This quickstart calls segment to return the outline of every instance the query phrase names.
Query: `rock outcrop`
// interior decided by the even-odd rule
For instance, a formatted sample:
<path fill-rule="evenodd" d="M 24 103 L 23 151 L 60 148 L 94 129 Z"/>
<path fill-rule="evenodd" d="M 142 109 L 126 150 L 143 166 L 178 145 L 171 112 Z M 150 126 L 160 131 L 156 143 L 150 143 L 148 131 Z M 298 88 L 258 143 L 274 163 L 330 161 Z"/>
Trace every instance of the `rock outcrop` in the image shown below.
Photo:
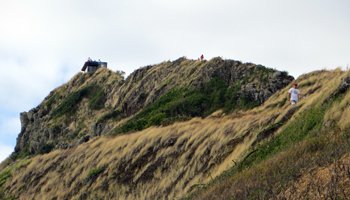
<path fill-rule="evenodd" d="M 243 63 L 239 61 L 229 60 L 224 60 L 218 57 L 207 62 L 203 61 L 188 60 L 185 58 L 180 58 L 172 62 L 165 62 L 158 65 L 145 67 L 137 70 L 130 75 L 126 80 L 123 86 L 119 90 L 114 92 L 115 96 L 114 101 L 115 107 L 120 107 L 128 115 L 136 113 L 145 106 L 153 102 L 174 87 L 192 87 L 199 88 L 214 78 L 219 78 L 231 86 L 240 81 L 245 83 L 241 89 L 243 93 L 262 103 L 275 92 L 290 83 L 294 79 L 286 73 L 266 68 L 261 65 L 257 65 L 250 63 Z"/>

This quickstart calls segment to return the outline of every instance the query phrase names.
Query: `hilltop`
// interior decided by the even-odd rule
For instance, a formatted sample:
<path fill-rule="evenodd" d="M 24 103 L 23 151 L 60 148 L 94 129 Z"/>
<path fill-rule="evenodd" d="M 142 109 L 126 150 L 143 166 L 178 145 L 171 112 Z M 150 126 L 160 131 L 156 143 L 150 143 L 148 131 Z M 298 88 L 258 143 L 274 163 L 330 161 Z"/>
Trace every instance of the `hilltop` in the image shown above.
<path fill-rule="evenodd" d="M 350 183 L 347 173 L 349 158 L 349 142 L 348 131 L 350 126 L 349 113 L 350 94 L 348 90 L 350 83 L 350 73 L 339 70 L 328 71 L 322 70 L 303 75 L 297 79 L 304 98 L 295 106 L 291 106 L 287 100 L 287 93 L 293 78 L 286 73 L 255 64 L 217 58 L 207 61 L 198 61 L 181 58 L 174 61 L 168 61 L 138 69 L 125 79 L 122 75 L 106 69 L 100 69 L 93 74 L 79 73 L 67 83 L 51 92 L 39 106 L 30 111 L 21 114 L 22 130 L 18 137 L 16 149 L 12 156 L 0 165 L 0 198 L 29 199 L 229 199 L 266 199 L 270 198 L 291 199 L 309 198 L 314 199 L 332 197 L 347 198 Z"/>
<path fill-rule="evenodd" d="M 258 65 L 231 60 L 224 60 L 218 57 L 208 61 L 198 61 L 182 58 L 138 69 L 125 79 L 119 73 L 115 73 L 105 68 L 101 68 L 94 73 L 78 73 L 67 83 L 51 92 L 39 106 L 27 112 L 21 113 L 21 132 L 18 137 L 15 150 L 17 154 L 29 154 L 46 153 L 54 149 L 71 147 L 87 141 L 93 137 L 108 134 L 119 134 L 141 130 L 153 125 L 163 125 L 170 124 L 176 121 L 187 120 L 193 117 L 204 117 L 218 109 L 223 108 L 230 112 L 236 109 L 253 107 L 260 104 L 275 92 L 283 87 L 293 79 L 284 72 L 280 72 Z"/>

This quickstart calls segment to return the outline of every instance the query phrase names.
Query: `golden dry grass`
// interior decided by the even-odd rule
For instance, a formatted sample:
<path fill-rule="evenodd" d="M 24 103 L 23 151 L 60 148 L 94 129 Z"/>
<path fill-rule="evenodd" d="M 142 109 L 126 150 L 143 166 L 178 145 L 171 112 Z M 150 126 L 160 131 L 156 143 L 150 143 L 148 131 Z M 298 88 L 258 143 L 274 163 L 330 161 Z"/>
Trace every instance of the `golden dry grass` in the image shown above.
<path fill-rule="evenodd" d="M 152 127 L 142 131 L 126 135 L 111 137 L 106 136 L 95 138 L 89 142 L 67 150 L 59 150 L 32 158 L 30 164 L 24 169 L 15 173 L 12 177 L 4 186 L 7 192 L 22 199 L 49 199 L 53 198 L 62 199 L 173 199 L 181 197 L 190 191 L 198 184 L 205 184 L 243 159 L 262 130 L 286 117 L 290 111 L 291 107 L 285 100 L 287 96 L 288 86 L 274 95 L 262 105 L 252 110 L 224 115 L 217 113 L 204 119 L 196 118 L 164 127 Z M 335 92 L 342 78 L 349 74 L 338 70 L 333 71 L 321 71 L 306 75 L 297 80 L 301 84 L 306 83 L 300 89 L 304 95 L 299 104 L 300 107 L 283 126 L 287 125 L 302 111 L 312 106 L 325 102 L 330 95 Z M 346 118 L 348 111 L 344 108 L 342 114 L 329 114 L 339 120 L 339 125 L 344 128 L 348 126 L 349 122 Z M 100 173 L 90 176 L 96 169 L 100 169 Z M 349 99 L 348 95 L 342 100 Z M 342 104 L 346 105 L 348 101 Z"/>
<path fill-rule="evenodd" d="M 199 194 L 193 196 L 193 199 L 267 199 L 271 198 L 282 199 L 296 199 L 305 198 L 312 199 L 335 198 L 343 199 L 347 197 L 347 192 L 349 181 L 347 175 L 349 167 L 344 164 L 334 166 L 333 162 L 348 163 L 348 159 L 338 161 L 342 155 L 349 151 L 348 147 L 349 143 L 347 130 L 350 119 L 345 117 L 348 113 L 349 98 L 350 92 L 343 94 L 337 94 L 339 86 L 345 77 L 349 77 L 349 72 L 344 72 L 336 70 L 331 72 L 323 71 L 311 74 L 301 77 L 298 81 L 301 83 L 309 82 L 306 87 L 301 87 L 302 90 L 307 91 L 318 89 L 309 94 L 301 101 L 299 110 L 284 126 L 293 123 L 293 118 L 299 117 L 300 113 L 306 109 L 318 107 L 321 105 L 325 106 L 329 100 L 333 102 L 332 106 L 328 109 L 323 120 L 324 127 L 312 138 L 305 139 L 269 158 L 257 164 L 247 168 L 243 171 L 232 175 L 228 178 L 221 179 Z M 322 170 L 327 172 L 329 177 L 324 178 L 320 177 L 316 177 Z M 272 102 L 279 102 L 279 92 L 269 100 L 271 100 L 276 97 Z M 266 102 L 265 108 L 267 111 L 271 102 Z M 316 170 L 315 174 L 310 177 L 309 173 L 314 173 Z M 331 169 L 323 170 L 324 166 Z M 340 174 L 334 174 L 336 170 Z M 303 177 L 298 179 L 301 173 Z M 263 109 L 258 107 L 256 110 Z"/>
<path fill-rule="evenodd" d="M 35 198 L 39 199 L 56 196 L 60 199 L 66 197 L 75 199 L 81 196 L 83 191 L 94 191 L 88 195 L 91 199 L 94 195 L 109 195 L 113 196 L 115 191 L 123 199 L 149 199 L 169 197 L 169 198 L 180 197 L 194 185 L 200 183 L 204 183 L 232 165 L 232 159 L 237 161 L 249 146 L 245 143 L 251 143 L 253 139 L 245 133 L 256 131 L 263 122 L 262 115 L 247 115 L 238 118 L 208 119 L 193 119 L 187 122 L 179 123 L 166 127 L 150 128 L 138 133 L 111 138 L 107 137 L 102 137 L 72 149 L 55 151 L 45 155 L 35 157 L 30 165 L 23 171 L 15 176 L 9 184 L 16 182 L 13 187 L 7 187 L 10 193 L 15 194 L 23 187 L 25 192 L 20 197 L 24 199 Z M 90 185 L 84 181 L 92 168 L 98 167 L 107 166 L 106 170 Z M 107 181 L 108 191 L 100 191 L 104 181 Z M 241 123 L 241 120 L 247 121 L 249 125 Z M 118 179 L 126 181 L 126 186 L 123 181 L 118 183 Z M 28 180 L 28 173 L 33 179 Z M 118 169 L 123 174 L 117 174 Z M 64 171 L 64 175 L 59 173 Z"/>
<path fill-rule="evenodd" d="M 308 199 L 347 199 L 350 195 L 350 178 L 348 175 L 350 168 L 350 154 L 346 154 L 338 160 L 326 166 L 321 167 L 317 167 L 306 172 L 295 182 L 291 183 L 286 190 L 282 193 L 277 195 L 279 198 L 292 199 L 296 200 L 305 198 Z"/>
<path fill-rule="evenodd" d="M 348 194 L 349 178 L 347 175 L 349 168 L 349 157 L 348 155 L 341 159 L 342 155 L 347 152 L 345 148 L 348 144 L 339 137 L 328 135 L 320 139 L 306 140 L 302 141 L 291 148 L 281 152 L 262 162 L 238 173 L 227 179 L 221 181 L 205 190 L 193 197 L 193 199 L 207 200 L 226 199 L 321 199 L 346 199 Z M 321 177 L 322 171 L 325 172 L 328 177 Z"/>

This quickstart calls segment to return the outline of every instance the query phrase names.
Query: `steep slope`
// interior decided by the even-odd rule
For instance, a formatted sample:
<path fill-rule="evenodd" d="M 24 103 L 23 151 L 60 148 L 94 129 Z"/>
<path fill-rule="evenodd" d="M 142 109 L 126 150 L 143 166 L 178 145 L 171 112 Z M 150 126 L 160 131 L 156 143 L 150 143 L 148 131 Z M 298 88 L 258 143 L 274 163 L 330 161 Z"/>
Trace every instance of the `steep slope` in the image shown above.
<path fill-rule="evenodd" d="M 65 150 L 58 150 L 31 158 L 19 159 L 14 163 L 2 169 L 0 173 L 0 183 L 4 196 L 22 199 L 175 199 L 199 188 L 205 188 L 194 194 L 197 199 L 228 199 L 267 198 L 271 197 L 292 198 L 304 195 L 307 191 L 299 189 L 295 196 L 288 195 L 301 183 L 307 183 L 308 172 L 320 173 L 321 168 L 333 169 L 333 162 L 347 164 L 348 141 L 346 135 L 350 122 L 347 118 L 349 111 L 350 94 L 348 90 L 350 73 L 338 70 L 313 72 L 298 78 L 304 97 L 297 106 L 291 107 L 286 100 L 287 87 L 277 92 L 263 104 L 253 109 L 226 114 L 220 111 L 216 112 L 205 118 L 198 118 L 162 127 L 152 127 L 132 134 L 96 137 L 88 142 Z M 341 181 L 332 182 L 328 186 L 340 188 L 333 194 L 346 195 L 341 193 L 347 186 L 347 177 L 340 174 Z M 316 183 L 312 192 L 320 185 Z"/>
<path fill-rule="evenodd" d="M 108 108 L 112 106 L 107 104 L 106 99 L 111 98 L 110 91 L 114 88 L 119 88 L 124 81 L 122 76 L 105 69 L 102 69 L 93 74 L 81 73 L 76 75 L 66 84 L 52 91 L 40 105 L 28 112 L 24 112 L 20 114 L 21 124 L 21 132 L 17 139 L 17 144 L 15 150 L 16 154 L 25 154 L 45 153 L 50 151 L 54 148 L 67 148 L 76 144 L 87 135 L 86 131 L 90 130 L 92 124 L 96 117 L 108 111 Z"/>
<path fill-rule="evenodd" d="M 242 63 L 238 61 L 215 58 L 209 61 L 198 61 L 181 58 L 174 61 L 169 61 L 139 69 L 132 73 L 126 80 L 118 74 L 103 68 L 92 74 L 79 73 L 66 84 L 56 89 L 37 107 L 27 112 L 21 113 L 21 120 L 22 128 L 17 140 L 14 157 L 22 157 L 29 154 L 47 153 L 54 149 L 72 147 L 87 141 L 93 137 L 106 134 L 116 134 L 141 130 L 154 125 L 166 125 L 181 120 L 187 120 L 193 117 L 203 117 L 218 109 L 225 107 L 227 111 L 250 108 L 260 104 L 275 92 L 289 83 L 293 78 L 285 73 L 249 63 Z"/>
<path fill-rule="evenodd" d="M 350 72 L 344 72 L 338 70 L 331 72 L 321 71 L 302 76 L 299 80 L 304 91 L 305 97 L 295 109 L 298 110 L 291 119 L 280 124 L 276 123 L 270 125 L 262 132 L 264 137 L 269 134 L 275 135 L 270 139 L 261 141 L 258 145 L 253 145 L 242 161 L 225 172 L 207 185 L 189 195 L 186 199 L 295 199 L 348 199 L 350 186 L 348 173 L 350 168 L 349 149 L 350 144 L 349 133 L 350 122 L 349 115 L 350 92 L 348 89 L 350 85 Z"/>

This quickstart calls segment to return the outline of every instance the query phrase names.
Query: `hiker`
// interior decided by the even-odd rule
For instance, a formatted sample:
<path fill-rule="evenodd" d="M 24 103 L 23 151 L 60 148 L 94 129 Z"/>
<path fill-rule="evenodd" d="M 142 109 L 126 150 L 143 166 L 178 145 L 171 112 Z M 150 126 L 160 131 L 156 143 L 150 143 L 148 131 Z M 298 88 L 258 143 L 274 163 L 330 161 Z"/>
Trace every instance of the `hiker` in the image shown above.
<path fill-rule="evenodd" d="M 200 57 L 200 60 L 203 61 L 204 60 L 204 56 L 203 53 Z"/>
<path fill-rule="evenodd" d="M 300 97 L 300 91 L 297 89 L 298 85 L 297 83 L 294 83 L 292 88 L 289 89 L 288 94 L 289 92 L 288 97 L 288 99 L 291 103 L 291 105 L 295 105 L 298 101 Z"/>

